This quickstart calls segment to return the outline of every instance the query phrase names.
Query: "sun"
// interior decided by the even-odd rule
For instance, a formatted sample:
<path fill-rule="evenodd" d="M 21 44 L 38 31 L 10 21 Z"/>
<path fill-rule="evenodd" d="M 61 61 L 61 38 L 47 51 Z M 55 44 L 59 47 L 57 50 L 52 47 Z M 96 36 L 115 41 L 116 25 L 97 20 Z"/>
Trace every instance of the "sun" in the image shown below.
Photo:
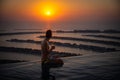
<path fill-rule="evenodd" d="M 42 4 L 41 5 L 39 9 L 40 11 L 42 16 L 46 19 L 47 17 L 47 19 L 51 19 L 55 18 L 55 17 L 57 14 L 57 10 L 58 8 L 56 7 L 58 6 L 52 3 L 44 3 Z"/>
<path fill-rule="evenodd" d="M 35 5 L 37 6 L 33 7 L 34 12 L 33 10 L 34 13 L 33 14 L 38 18 L 36 19 L 45 20 L 50 20 L 48 21 L 52 20 L 56 20 L 58 17 L 60 13 L 61 15 L 60 10 L 61 10 L 59 6 L 53 3 L 49 2 L 41 2 L 43 3 L 39 3 Z"/>
<path fill-rule="evenodd" d="M 46 11 L 45 14 L 47 16 L 51 16 L 51 11 Z"/>

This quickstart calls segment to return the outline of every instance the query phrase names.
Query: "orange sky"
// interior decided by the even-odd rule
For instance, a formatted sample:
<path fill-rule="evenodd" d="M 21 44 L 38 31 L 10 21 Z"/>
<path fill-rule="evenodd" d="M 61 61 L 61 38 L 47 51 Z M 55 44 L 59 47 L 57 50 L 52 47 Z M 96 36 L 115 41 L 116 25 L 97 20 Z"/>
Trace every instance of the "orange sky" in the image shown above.
<path fill-rule="evenodd" d="M 116 17 L 118 13 L 118 6 L 116 0 L 1 0 L 1 14 L 4 19 L 17 20 L 34 20 L 38 21 L 51 20 L 57 21 L 64 20 L 62 21 L 73 20 L 79 20 L 96 19 L 102 19 L 106 17 L 106 18 L 111 17 Z M 47 9 L 51 10 L 51 16 L 46 16 L 45 13 L 45 9 Z"/>

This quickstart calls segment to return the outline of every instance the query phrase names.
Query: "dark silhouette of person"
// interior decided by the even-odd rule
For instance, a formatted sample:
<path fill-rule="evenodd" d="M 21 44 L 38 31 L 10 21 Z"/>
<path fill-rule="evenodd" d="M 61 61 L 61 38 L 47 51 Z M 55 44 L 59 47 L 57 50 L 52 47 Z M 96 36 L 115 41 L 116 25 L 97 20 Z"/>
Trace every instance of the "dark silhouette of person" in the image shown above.
<path fill-rule="evenodd" d="M 50 54 L 53 50 L 54 48 L 55 50 L 55 46 L 51 46 L 49 45 L 49 41 L 52 36 L 52 31 L 51 30 L 47 30 L 46 33 L 45 39 L 43 40 L 41 44 L 41 48 L 42 58 L 41 57 L 42 64 L 41 62 L 42 70 L 42 79 L 45 80 L 49 80 L 50 77 L 54 78 L 52 79 L 55 80 L 55 77 L 51 75 L 50 74 L 50 65 L 52 64 L 49 63 L 50 59 Z"/>

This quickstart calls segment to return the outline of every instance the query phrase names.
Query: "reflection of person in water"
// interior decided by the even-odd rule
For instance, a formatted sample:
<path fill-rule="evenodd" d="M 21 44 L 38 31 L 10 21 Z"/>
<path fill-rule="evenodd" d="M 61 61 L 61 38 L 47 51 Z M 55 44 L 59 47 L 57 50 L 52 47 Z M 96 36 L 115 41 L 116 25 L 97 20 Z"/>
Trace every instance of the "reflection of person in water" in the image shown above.
<path fill-rule="evenodd" d="M 52 36 L 52 31 L 51 30 L 47 30 L 45 39 L 42 41 L 41 46 L 42 60 L 42 79 L 47 80 L 49 79 L 50 75 L 49 70 L 50 72 L 50 66 L 49 68 L 50 64 L 48 64 L 48 63 L 50 59 L 50 51 L 51 53 L 54 48 L 55 50 L 55 46 L 51 46 L 50 48 L 49 43 L 49 41 Z"/>

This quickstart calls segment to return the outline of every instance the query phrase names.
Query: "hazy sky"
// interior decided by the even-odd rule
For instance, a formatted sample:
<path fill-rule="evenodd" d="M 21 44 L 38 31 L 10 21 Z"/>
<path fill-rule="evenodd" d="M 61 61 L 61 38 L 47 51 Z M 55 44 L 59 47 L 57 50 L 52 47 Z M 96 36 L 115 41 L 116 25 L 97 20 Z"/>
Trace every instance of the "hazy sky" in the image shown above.
<path fill-rule="evenodd" d="M 0 0 L 1 1 L 0 4 L 1 5 L 0 7 L 1 13 L 0 11 L 1 19 L 1 20 L 8 21 L 21 21 L 25 22 L 30 21 L 44 21 L 48 19 L 49 19 L 49 21 L 71 22 L 88 21 L 97 21 L 95 20 L 102 21 L 111 21 L 118 20 L 119 16 L 119 0 Z M 53 11 L 50 13 L 54 13 L 50 16 L 51 17 L 45 16 L 43 11 L 46 7 L 47 10 L 48 6 L 51 11 Z"/>

